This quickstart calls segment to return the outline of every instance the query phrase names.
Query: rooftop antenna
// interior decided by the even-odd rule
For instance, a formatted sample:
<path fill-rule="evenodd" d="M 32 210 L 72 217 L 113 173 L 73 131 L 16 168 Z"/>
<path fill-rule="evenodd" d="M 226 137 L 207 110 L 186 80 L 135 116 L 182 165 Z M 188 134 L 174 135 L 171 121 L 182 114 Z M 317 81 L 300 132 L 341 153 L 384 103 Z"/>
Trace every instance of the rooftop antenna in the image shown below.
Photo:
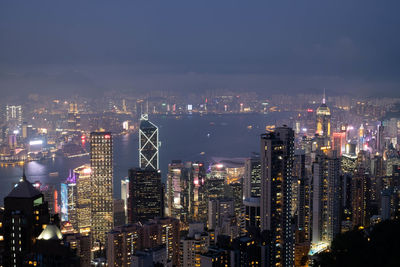
<path fill-rule="evenodd" d="M 325 89 L 324 87 L 323 96 L 322 103 L 325 104 L 326 104 L 326 96 Z"/>
<path fill-rule="evenodd" d="M 25 167 L 25 163 L 23 166 L 23 173 L 21 178 L 21 182 L 24 181 L 26 181 Z"/>

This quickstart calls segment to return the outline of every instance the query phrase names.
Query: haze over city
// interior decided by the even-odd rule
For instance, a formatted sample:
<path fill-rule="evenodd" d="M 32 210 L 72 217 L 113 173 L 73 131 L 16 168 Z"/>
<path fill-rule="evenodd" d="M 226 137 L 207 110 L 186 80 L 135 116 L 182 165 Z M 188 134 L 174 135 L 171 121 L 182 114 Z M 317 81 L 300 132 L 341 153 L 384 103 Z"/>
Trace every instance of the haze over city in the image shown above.
<path fill-rule="evenodd" d="M 315 92 L 325 87 L 333 94 L 342 93 L 371 96 L 399 94 L 399 52 L 400 38 L 397 33 L 400 17 L 396 14 L 400 4 L 396 0 L 378 4 L 374 1 L 336 1 L 322 2 L 313 0 L 306 3 L 285 1 L 273 2 L 217 1 L 152 1 L 148 2 L 122 1 L 117 4 L 107 1 L 70 1 L 59 3 L 51 1 L 30 2 L 22 1 L 6 1 L 0 4 L 0 38 L 0 87 L 12 94 L 22 95 L 27 92 L 63 94 L 70 92 L 102 92 L 112 89 L 131 91 L 162 90 L 182 90 L 187 92 L 219 88 L 241 90 L 254 90 L 260 92 Z"/>

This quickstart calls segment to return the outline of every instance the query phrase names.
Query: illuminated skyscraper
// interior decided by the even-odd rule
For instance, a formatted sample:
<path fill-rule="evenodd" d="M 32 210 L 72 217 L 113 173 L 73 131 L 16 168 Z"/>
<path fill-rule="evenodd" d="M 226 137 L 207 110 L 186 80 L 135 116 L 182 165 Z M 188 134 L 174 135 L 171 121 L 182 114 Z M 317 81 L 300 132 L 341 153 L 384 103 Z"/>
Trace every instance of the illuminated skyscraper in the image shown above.
<path fill-rule="evenodd" d="M 293 266 L 294 250 L 293 248 L 294 238 L 292 227 L 291 207 L 292 201 L 292 172 L 294 152 L 294 131 L 286 126 L 276 128 L 274 132 L 263 134 L 261 138 L 261 231 L 267 231 L 269 239 L 268 258 L 268 266 Z"/>
<path fill-rule="evenodd" d="M 168 165 L 167 184 L 167 199 L 166 212 L 168 216 L 180 219 L 182 223 L 186 223 L 189 221 L 194 221 L 205 220 L 207 215 L 207 208 L 205 185 L 204 187 L 206 172 L 205 167 L 203 163 L 186 162 L 184 163 L 179 160 L 174 160 Z"/>
<path fill-rule="evenodd" d="M 141 121 L 139 131 L 139 164 L 140 168 L 145 169 L 159 170 L 159 134 L 158 127 L 152 123 L 148 119 L 148 115 L 144 113 L 141 117 Z"/>
<path fill-rule="evenodd" d="M 91 170 L 90 165 L 86 164 L 81 166 L 74 169 L 74 173 L 76 181 L 77 193 L 77 201 L 76 199 L 77 205 L 76 209 L 77 223 L 77 229 L 81 233 L 86 233 L 90 231 L 90 227 L 91 223 L 90 224 L 91 212 L 90 208 L 91 188 Z"/>
<path fill-rule="evenodd" d="M 124 204 L 125 218 L 128 218 L 128 207 L 129 189 L 129 178 L 123 178 L 121 181 L 121 199 L 124 200 Z"/>
<path fill-rule="evenodd" d="M 377 127 L 376 145 L 376 149 L 378 153 L 382 153 L 384 148 L 384 128 L 382 121 Z"/>
<path fill-rule="evenodd" d="M 205 181 L 206 171 L 203 163 L 192 163 L 190 162 L 186 164 L 189 165 L 189 182 L 190 180 L 189 189 L 190 198 L 189 205 L 189 219 L 194 221 L 198 221 L 205 220 L 207 211 L 206 207 L 207 203 L 206 204 L 205 188 L 204 183 Z"/>
<path fill-rule="evenodd" d="M 366 174 L 358 173 L 352 178 L 351 183 L 352 205 L 352 218 L 354 227 L 359 226 L 367 226 L 367 178 Z"/>
<path fill-rule="evenodd" d="M 312 243 L 317 244 L 321 242 L 331 243 L 335 235 L 340 232 L 340 170 L 340 160 L 336 155 L 336 151 L 331 151 L 330 155 L 321 154 L 317 155 L 315 162 L 313 164 L 313 177 L 312 212 L 312 225 L 311 229 L 312 233 Z"/>
<path fill-rule="evenodd" d="M 13 122 L 14 122 L 19 125 L 22 123 L 22 106 L 20 105 L 7 105 L 6 108 L 6 120 L 8 123 Z"/>
<path fill-rule="evenodd" d="M 369 219 L 371 215 L 370 209 L 371 189 L 370 165 L 370 160 L 369 153 L 365 151 L 359 151 L 357 158 L 357 168 L 351 180 L 351 195 L 352 217 L 353 227 L 364 226 L 369 226 Z"/>
<path fill-rule="evenodd" d="M 136 168 L 129 170 L 129 188 L 128 209 L 129 223 L 144 222 L 157 217 L 162 217 L 164 208 L 163 201 L 163 187 L 161 181 L 161 174 L 159 170 L 152 170 Z"/>
<path fill-rule="evenodd" d="M 187 184 L 187 177 L 184 165 L 180 160 L 173 160 L 171 164 L 168 165 L 167 186 L 167 215 L 182 220 L 180 221 L 185 221 L 186 215 L 187 215 L 183 208 L 187 207 L 188 209 L 188 205 L 184 206 L 185 198 L 185 188 Z"/>
<path fill-rule="evenodd" d="M 243 194 L 244 198 L 256 197 L 260 197 L 261 170 L 260 159 L 259 157 L 255 157 L 247 159 L 246 160 L 245 165 L 245 169 L 243 185 Z"/>
<path fill-rule="evenodd" d="M 91 174 L 91 226 L 92 242 L 93 246 L 97 242 L 101 242 L 101 246 L 105 246 L 106 237 L 106 233 L 113 228 L 113 150 L 111 133 L 107 132 L 92 132 L 90 136 L 90 144 L 91 150 L 90 154 Z"/>
<path fill-rule="evenodd" d="M 227 173 L 224 165 L 222 164 L 218 163 L 210 166 L 210 170 L 211 170 L 207 175 L 206 183 L 207 197 L 209 199 L 221 197 L 225 196 L 225 186 L 227 178 Z"/>
<path fill-rule="evenodd" d="M 78 228 L 77 211 L 77 193 L 76 178 L 75 173 L 73 173 L 70 169 L 70 173 L 66 181 L 66 182 L 61 184 L 62 216 L 62 220 L 65 221 L 69 221 L 72 225 L 75 230 L 79 229 Z"/>
<path fill-rule="evenodd" d="M 342 132 L 335 132 L 333 133 L 332 142 L 332 150 L 336 150 L 339 156 L 341 156 L 344 152 L 345 154 L 346 136 L 346 132 L 344 131 L 340 131 Z"/>
<path fill-rule="evenodd" d="M 322 104 L 317 108 L 316 113 L 317 130 L 317 134 L 325 138 L 325 145 L 328 146 L 330 145 L 330 141 L 329 139 L 331 135 L 331 126 L 330 122 L 331 116 L 330 109 L 327 107 L 326 102 L 325 93 L 324 91 L 324 96 L 322 102 Z"/>
<path fill-rule="evenodd" d="M 78 112 L 77 103 L 71 102 L 69 103 L 68 118 L 67 120 L 68 124 L 68 129 L 74 131 L 80 128 L 80 116 Z"/>

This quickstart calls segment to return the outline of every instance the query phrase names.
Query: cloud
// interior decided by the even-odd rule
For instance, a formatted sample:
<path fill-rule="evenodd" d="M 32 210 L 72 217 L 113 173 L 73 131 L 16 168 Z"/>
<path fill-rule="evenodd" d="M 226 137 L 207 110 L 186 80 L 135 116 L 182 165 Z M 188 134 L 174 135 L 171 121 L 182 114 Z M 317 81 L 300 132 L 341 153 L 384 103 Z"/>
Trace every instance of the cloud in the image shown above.
<path fill-rule="evenodd" d="M 101 1 L 69 1 L 61 3 L 50 1 L 36 1 L 22 4 L 18 1 L 4 1 L 0 3 L 0 73 L 0 90 L 12 87 L 19 91 L 49 88 L 44 91 L 62 92 L 78 88 L 96 90 L 121 87 L 125 88 L 158 89 L 165 87 L 182 90 L 223 87 L 262 90 L 276 88 L 288 90 L 298 90 L 322 86 L 361 94 L 388 93 L 397 93 L 400 74 L 399 33 L 400 17 L 397 13 L 400 2 L 391 0 L 384 3 L 367 0 L 343 1 L 272 2 L 224 1 L 121 1 L 117 3 Z M 3 73 L 15 73 L 10 76 Z"/>

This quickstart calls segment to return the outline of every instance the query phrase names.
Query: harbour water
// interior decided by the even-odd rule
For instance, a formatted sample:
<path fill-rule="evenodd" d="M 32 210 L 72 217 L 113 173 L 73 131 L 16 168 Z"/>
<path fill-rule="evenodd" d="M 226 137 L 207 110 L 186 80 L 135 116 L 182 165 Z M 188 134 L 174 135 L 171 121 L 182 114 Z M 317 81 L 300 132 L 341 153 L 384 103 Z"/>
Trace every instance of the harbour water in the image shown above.
<path fill-rule="evenodd" d="M 156 124 L 159 128 L 161 145 L 160 150 L 160 168 L 165 181 L 169 162 L 173 160 L 196 161 L 210 162 L 213 157 L 249 157 L 253 151 L 259 153 L 259 135 L 265 132 L 265 126 L 277 123 L 287 123 L 292 114 L 282 112 L 263 115 L 259 114 L 227 115 L 211 115 L 201 116 L 197 115 L 173 116 L 150 116 L 150 120 Z M 58 189 L 60 183 L 68 176 L 69 170 L 89 162 L 89 156 L 71 158 L 58 158 L 37 162 L 29 162 L 26 166 L 26 175 L 31 182 L 39 181 L 43 184 L 55 184 Z M 120 198 L 120 180 L 127 176 L 129 168 L 138 166 L 138 138 L 137 134 L 114 136 L 114 197 Z M 0 167 L 0 205 L 4 204 L 3 199 L 12 188 L 13 184 L 17 183 L 22 174 L 22 166 Z M 54 175 L 57 171 L 59 175 Z"/>

